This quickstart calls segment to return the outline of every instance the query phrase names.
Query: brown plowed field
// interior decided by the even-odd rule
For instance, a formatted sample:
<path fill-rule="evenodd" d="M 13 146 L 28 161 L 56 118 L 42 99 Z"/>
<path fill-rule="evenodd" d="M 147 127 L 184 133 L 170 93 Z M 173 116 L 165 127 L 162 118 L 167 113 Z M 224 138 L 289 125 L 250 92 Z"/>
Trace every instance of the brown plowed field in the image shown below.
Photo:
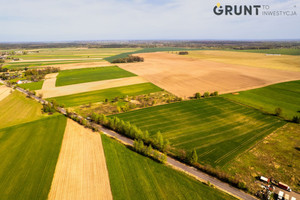
<path fill-rule="evenodd" d="M 197 92 L 203 93 L 207 91 L 209 92 L 218 91 L 221 93 L 226 93 L 250 89 L 256 88 L 276 83 L 300 79 L 300 72 L 296 72 L 247 66 L 241 65 L 224 63 L 195 58 L 191 58 L 186 56 L 180 56 L 176 54 L 158 52 L 156 53 L 150 53 L 138 54 L 139 56 L 144 57 L 145 62 L 139 63 L 133 63 L 119 64 L 118 66 L 126 70 L 134 73 L 144 78 L 158 86 L 178 96 L 186 98 L 192 96 Z"/>
<path fill-rule="evenodd" d="M 112 199 L 109 177 L 107 169 L 106 162 L 101 139 L 99 133 L 93 132 L 91 130 L 87 129 L 73 121 L 68 119 L 66 128 L 60 153 L 49 195 L 47 199 L 54 200 L 101 200 L 99 199 L 108 200 Z"/>

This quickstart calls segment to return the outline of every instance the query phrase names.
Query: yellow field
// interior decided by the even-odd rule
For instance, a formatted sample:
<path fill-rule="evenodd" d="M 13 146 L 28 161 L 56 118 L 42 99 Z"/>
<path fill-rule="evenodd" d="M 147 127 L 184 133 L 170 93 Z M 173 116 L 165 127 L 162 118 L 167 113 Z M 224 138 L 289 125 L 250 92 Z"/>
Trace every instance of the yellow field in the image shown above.
<path fill-rule="evenodd" d="M 93 199 L 103 199 L 108 200 L 112 199 L 109 177 L 106 165 L 106 162 L 101 139 L 100 134 L 87 129 L 68 118 L 62 145 L 51 188 L 48 198 L 50 200 L 64 200 L 68 199 L 72 200 Z"/>
<path fill-rule="evenodd" d="M 295 56 L 283 55 L 279 56 L 273 55 L 268 55 L 260 53 L 234 52 L 236 51 L 190 51 L 186 57 L 197 58 L 212 61 L 224 63 L 229 64 L 234 64 L 247 66 L 254 67 L 260 67 L 265 68 L 278 69 L 292 71 L 300 71 L 300 56 Z"/>

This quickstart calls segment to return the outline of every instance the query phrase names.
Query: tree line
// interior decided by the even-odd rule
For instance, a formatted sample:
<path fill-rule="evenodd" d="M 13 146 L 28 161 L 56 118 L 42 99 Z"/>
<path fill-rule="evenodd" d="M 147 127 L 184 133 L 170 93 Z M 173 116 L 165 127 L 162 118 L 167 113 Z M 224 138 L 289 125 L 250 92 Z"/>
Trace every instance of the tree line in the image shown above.
<path fill-rule="evenodd" d="M 127 63 L 140 62 L 144 62 L 144 58 L 143 57 L 128 55 L 130 56 L 128 56 L 124 58 L 118 58 L 112 61 L 111 63 Z"/>
<path fill-rule="evenodd" d="M 150 143 L 148 146 L 144 144 L 145 143 L 141 140 L 136 140 L 135 138 L 133 145 L 133 149 L 137 152 L 141 154 L 157 161 L 161 163 L 166 163 L 167 159 L 167 155 L 164 153 L 162 153 L 152 148 L 152 146 Z"/>
<path fill-rule="evenodd" d="M 195 94 L 193 98 L 198 99 L 212 97 L 220 96 L 219 95 L 218 91 L 216 91 L 211 93 L 209 92 L 205 92 L 202 96 L 199 92 L 195 93 Z"/>
<path fill-rule="evenodd" d="M 170 144 L 168 140 L 165 140 L 160 132 L 158 131 L 155 136 L 150 138 L 149 132 L 147 130 L 145 131 L 142 130 L 133 125 L 129 122 L 125 122 L 122 120 L 116 117 L 109 118 L 107 117 L 103 114 L 99 114 L 93 113 L 91 116 L 91 120 L 96 123 L 104 126 L 119 133 L 128 137 L 132 139 L 141 140 L 146 144 L 149 145 L 151 144 L 153 148 L 157 149 L 163 152 L 165 152 L 170 148 Z"/>

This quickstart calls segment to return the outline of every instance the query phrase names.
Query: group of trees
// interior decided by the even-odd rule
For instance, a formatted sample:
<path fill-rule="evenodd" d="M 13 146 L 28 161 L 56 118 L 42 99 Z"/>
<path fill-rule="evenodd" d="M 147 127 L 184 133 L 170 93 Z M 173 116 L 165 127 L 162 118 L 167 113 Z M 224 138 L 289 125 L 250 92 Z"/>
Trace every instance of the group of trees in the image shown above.
<path fill-rule="evenodd" d="M 0 67 L 0 72 L 7 72 L 9 70 L 6 68 Z"/>
<path fill-rule="evenodd" d="M 188 52 L 186 51 L 181 51 L 177 54 L 182 55 L 188 55 Z"/>
<path fill-rule="evenodd" d="M 112 61 L 112 63 L 127 63 L 140 62 L 144 62 L 144 58 L 137 56 L 128 55 L 130 56 L 123 58 L 118 58 Z"/>
<path fill-rule="evenodd" d="M 147 144 L 146 146 L 142 140 L 134 140 L 133 147 L 134 150 L 139 153 L 146 156 L 151 158 L 157 161 L 162 163 L 166 163 L 167 159 L 167 155 L 158 151 L 153 149 L 151 145 L 151 144 L 147 146 Z"/>
<path fill-rule="evenodd" d="M 44 79 L 46 74 L 55 73 L 60 71 L 60 68 L 50 67 L 45 67 L 47 68 L 39 69 L 27 69 L 24 74 L 25 76 L 28 80 L 37 81 Z"/>
<path fill-rule="evenodd" d="M 113 130 L 121 134 L 133 139 L 141 140 L 146 144 L 150 144 L 155 148 L 163 152 L 165 152 L 170 148 L 170 144 L 168 140 L 165 140 L 160 132 L 157 133 L 155 137 L 150 138 L 148 130 L 144 131 L 143 131 L 130 123 L 131 122 L 125 122 L 116 117 L 110 118 L 109 118 L 102 114 L 98 115 L 100 114 L 93 113 L 91 116 L 91 120 L 96 123 L 100 124 Z"/>
<path fill-rule="evenodd" d="M 196 99 L 200 99 L 201 97 L 205 98 L 219 96 L 219 95 L 218 91 L 216 91 L 212 93 L 206 92 L 201 96 L 201 94 L 199 92 L 195 93 L 194 98 Z"/>
<path fill-rule="evenodd" d="M 43 104 L 42 112 L 43 111 L 45 113 L 47 113 L 52 114 L 56 112 L 55 106 L 53 104 L 47 103 L 49 104 Z"/>

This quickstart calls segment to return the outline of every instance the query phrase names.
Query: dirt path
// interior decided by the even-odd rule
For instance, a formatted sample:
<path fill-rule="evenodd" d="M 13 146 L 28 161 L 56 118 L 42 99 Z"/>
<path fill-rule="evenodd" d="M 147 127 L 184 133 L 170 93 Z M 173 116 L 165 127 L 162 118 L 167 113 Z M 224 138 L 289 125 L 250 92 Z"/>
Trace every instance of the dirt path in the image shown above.
<path fill-rule="evenodd" d="M 80 84 L 76 84 L 58 87 L 55 87 L 55 81 L 54 83 L 54 87 L 51 87 L 53 83 L 51 82 L 46 84 L 48 84 L 48 85 L 44 87 L 46 80 L 44 83 L 42 90 L 36 90 L 37 94 L 38 94 L 42 93 L 44 98 L 48 98 L 62 96 L 80 93 L 98 90 L 111 88 L 116 87 L 124 86 L 148 82 L 148 81 L 141 77 L 135 76 L 134 77 L 130 77 L 117 79 L 113 79 L 100 81 L 84 83 Z M 49 81 L 52 80 L 51 78 Z"/>
<path fill-rule="evenodd" d="M 0 85 L 0 101 L 7 97 L 8 96 L 9 96 L 12 89 L 4 85 Z"/>
<path fill-rule="evenodd" d="M 100 134 L 87 129 L 73 121 L 68 119 L 66 128 L 60 153 L 49 195 L 47 199 L 52 200 L 96 200 L 100 199 L 107 200 L 112 199 L 109 177 L 107 169 L 106 162 L 101 139 Z"/>
<path fill-rule="evenodd" d="M 272 69 L 263 68 L 224 63 L 200 59 L 191 58 L 167 53 L 157 52 L 159 53 L 153 53 L 137 54 L 143 58 L 144 56 L 145 62 L 141 63 L 133 63 L 119 64 L 120 67 L 143 77 L 158 86 L 178 96 L 185 98 L 192 96 L 197 92 L 203 93 L 207 91 L 210 92 L 219 91 L 219 93 L 226 93 L 240 91 L 248 89 L 256 88 L 276 83 L 300 79 L 300 72 L 295 72 Z"/>
<path fill-rule="evenodd" d="M 58 74 L 59 73 L 51 73 L 53 74 L 48 74 L 45 76 L 45 80 L 42 87 L 42 90 L 46 90 L 51 88 L 55 88 L 56 78 Z"/>

